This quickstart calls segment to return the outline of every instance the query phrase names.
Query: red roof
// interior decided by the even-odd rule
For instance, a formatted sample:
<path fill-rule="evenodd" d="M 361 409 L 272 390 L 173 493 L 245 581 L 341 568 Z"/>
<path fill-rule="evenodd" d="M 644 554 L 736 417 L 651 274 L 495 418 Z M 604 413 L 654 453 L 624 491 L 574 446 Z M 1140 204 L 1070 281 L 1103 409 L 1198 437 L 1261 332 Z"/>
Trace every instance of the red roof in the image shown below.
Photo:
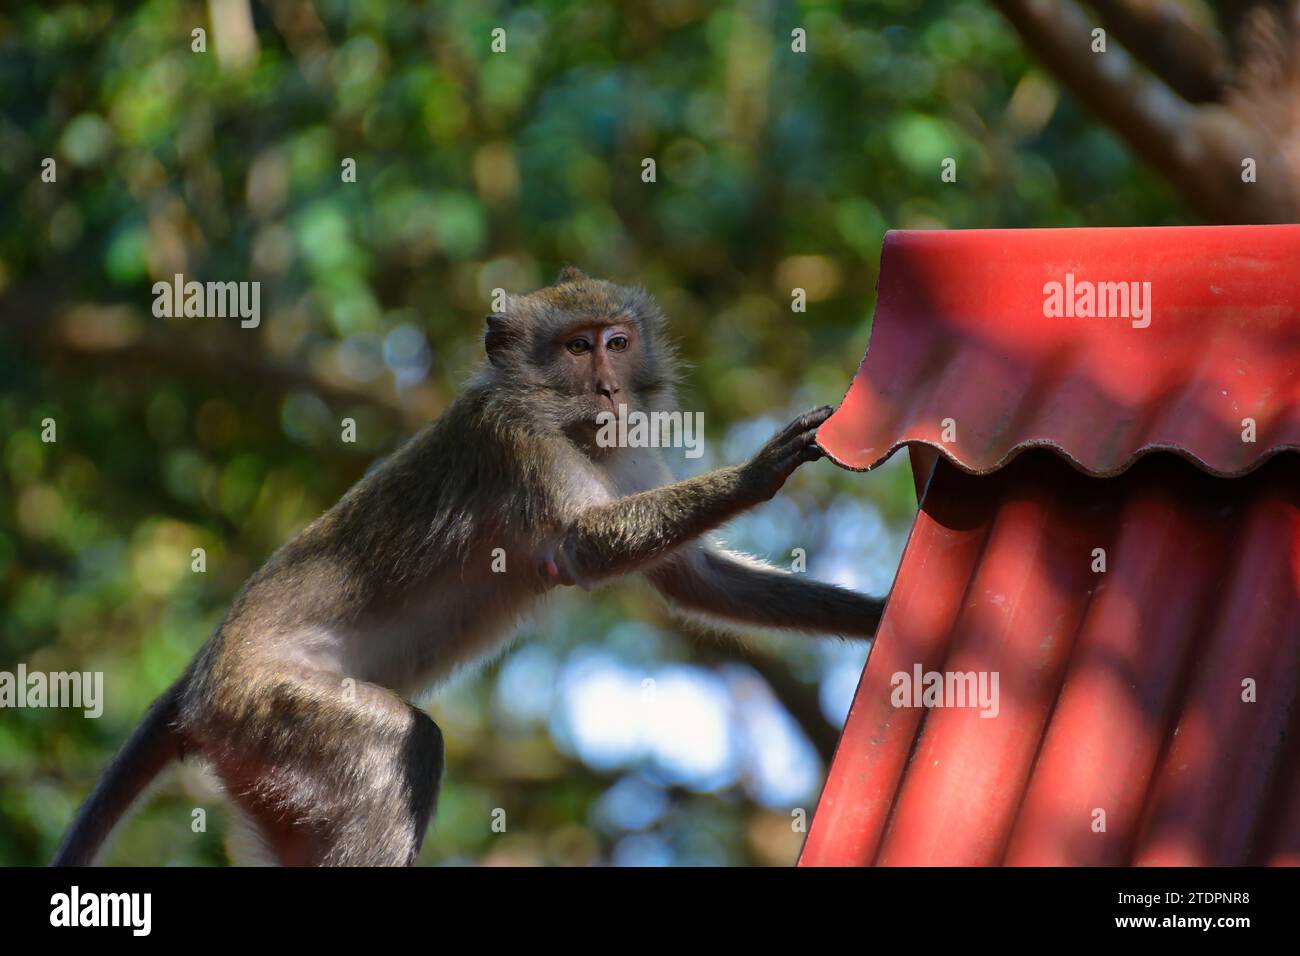
<path fill-rule="evenodd" d="M 902 443 L 933 443 L 943 454 L 929 483 L 801 857 L 801 864 L 1300 864 L 1300 456 L 1278 453 L 1300 447 L 1300 227 L 1195 228 L 891 233 L 886 239 L 871 348 L 840 410 L 822 427 L 818 440 L 846 467 L 871 468 Z M 898 707 L 895 686 L 918 673 L 997 675 L 997 716 L 982 717 L 979 707 Z M 1044 315 L 1045 286 L 1149 281 L 1149 315 Z M 1256 442 L 1243 441 L 1243 417 L 1255 419 Z"/>
<path fill-rule="evenodd" d="M 843 465 L 860 470 L 876 465 L 907 441 L 940 444 L 943 420 L 954 419 L 957 439 L 944 445 L 945 454 L 968 471 L 988 472 L 1025 446 L 1050 446 L 1091 474 L 1118 474 L 1141 452 L 1165 448 L 1190 457 L 1215 474 L 1241 474 L 1274 451 L 1300 448 L 1300 226 L 1101 229 L 929 231 L 891 232 L 885 240 L 871 347 L 840 410 L 819 432 L 820 443 Z M 1075 305 L 1101 285 L 1105 306 L 1150 306 L 1149 326 L 1145 317 L 1045 317 L 1050 282 L 1076 289 Z M 1241 441 L 1242 419 L 1256 419 L 1257 441 Z"/>

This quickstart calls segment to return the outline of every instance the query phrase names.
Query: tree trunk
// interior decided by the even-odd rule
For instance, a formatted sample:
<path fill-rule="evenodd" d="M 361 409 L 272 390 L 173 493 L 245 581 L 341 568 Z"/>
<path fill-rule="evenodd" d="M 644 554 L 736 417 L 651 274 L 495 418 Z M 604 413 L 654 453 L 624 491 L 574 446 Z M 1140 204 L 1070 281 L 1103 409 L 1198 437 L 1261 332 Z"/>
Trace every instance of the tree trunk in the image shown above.
<path fill-rule="evenodd" d="M 1193 209 L 1211 223 L 1268 223 L 1296 221 L 1300 212 L 1300 0 L 1262 0 L 1253 4 L 1227 4 L 1217 24 L 1198 22 L 1189 10 L 1174 0 L 1093 0 L 1086 8 L 1071 0 L 993 0 L 1045 67 L 1090 110 L 1175 187 Z"/>

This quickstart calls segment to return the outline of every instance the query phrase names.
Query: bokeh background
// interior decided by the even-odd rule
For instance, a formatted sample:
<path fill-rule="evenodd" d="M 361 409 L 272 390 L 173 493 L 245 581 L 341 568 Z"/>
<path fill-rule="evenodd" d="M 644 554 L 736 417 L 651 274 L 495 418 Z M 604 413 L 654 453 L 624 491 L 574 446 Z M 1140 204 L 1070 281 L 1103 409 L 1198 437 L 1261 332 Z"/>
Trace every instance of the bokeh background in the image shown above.
<path fill-rule="evenodd" d="M 681 474 L 748 455 L 792 412 L 841 398 L 868 343 L 881 238 L 887 228 L 1157 224 L 1292 215 L 1286 205 L 1212 207 L 1182 168 L 1160 160 L 1110 101 L 1112 77 L 1082 83 L 1015 2 L 903 0 L 855 3 L 675 0 L 506 3 L 309 0 L 114 3 L 11 0 L 0 14 L 0 669 L 104 671 L 107 700 L 100 720 L 59 709 L 0 710 L 0 864 L 44 864 L 78 803 L 154 697 L 170 683 L 215 626 L 244 577 L 415 428 L 440 412 L 478 361 L 491 289 L 526 291 L 549 282 L 563 263 L 651 289 L 666 308 L 691 366 L 684 406 L 705 412 L 709 454 L 673 463 Z M 449 742 L 441 811 L 422 852 L 422 863 L 790 864 L 795 858 L 868 646 L 779 635 L 719 641 L 674 620 L 648 591 L 633 585 L 558 599 L 523 627 L 514 649 L 441 690 L 428 704 Z M 879 594 L 888 589 L 916 504 L 905 455 L 876 474 L 852 475 L 823 462 L 803 469 L 776 501 L 725 529 L 727 542 L 787 565 L 804 548 L 810 574 Z M 230 811 L 200 767 L 167 771 L 148 802 L 119 832 L 106 863 L 224 864 Z M 231 320 L 154 318 L 151 283 L 178 273 L 199 280 L 260 280 L 262 323 L 252 331 Z M 1175 2 L 1180 29 L 1213 32 L 1228 72 L 1188 109 L 1232 103 L 1235 11 Z M 1127 71 L 1169 91 L 1129 24 Z M 1197 141 L 1191 127 L 1158 131 L 1157 147 Z M 1065 5 L 1088 24 L 1115 4 Z M 339 441 L 342 417 L 358 422 L 356 445 Z M 207 550 L 207 573 L 189 570 L 193 547 Z M 44 417 L 57 420 L 57 444 L 39 440 Z M 57 182 L 40 181 L 43 158 L 57 160 Z M 641 181 L 644 157 L 657 159 L 657 183 Z M 807 312 L 791 311 L 792 288 L 807 290 Z M 207 810 L 206 832 L 191 832 L 192 809 Z M 793 29 L 806 29 L 807 53 L 791 51 Z M 941 181 L 943 159 L 956 159 L 957 182 Z M 493 29 L 506 30 L 506 52 L 491 52 Z M 206 30 L 206 53 L 191 51 L 194 28 Z M 340 181 L 346 158 L 356 160 L 356 183 Z M 506 811 L 506 832 L 491 829 L 495 808 Z"/>

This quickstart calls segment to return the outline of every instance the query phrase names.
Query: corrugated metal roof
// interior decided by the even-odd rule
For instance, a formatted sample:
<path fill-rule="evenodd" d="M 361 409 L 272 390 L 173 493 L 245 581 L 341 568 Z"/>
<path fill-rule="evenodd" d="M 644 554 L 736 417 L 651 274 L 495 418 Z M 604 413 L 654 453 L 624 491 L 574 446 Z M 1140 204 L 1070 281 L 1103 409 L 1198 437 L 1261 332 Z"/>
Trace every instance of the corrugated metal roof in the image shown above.
<path fill-rule="evenodd" d="M 1296 396 L 1300 325 L 1295 269 L 1282 251 L 1300 243 L 1297 227 L 892 234 L 887 238 L 871 349 L 844 404 L 818 434 L 831 456 L 854 467 L 869 467 L 903 442 L 939 437 L 932 420 L 957 418 L 957 441 L 937 446 L 972 475 L 941 459 L 928 486 L 801 857 L 801 864 L 1300 864 L 1300 457 L 1286 454 L 1259 465 L 1300 438 Z M 1042 262 L 1073 267 L 1076 275 L 1155 282 L 1151 326 L 1123 331 L 1108 319 L 1023 318 L 1028 304 L 1011 273 L 1040 288 L 1049 280 Z M 896 674 L 997 674 L 997 716 L 981 717 L 979 707 L 896 707 Z M 1087 477 L 1070 464 L 1113 476 L 1140 453 L 1163 447 L 1182 454 L 1153 454 L 1112 478 Z M 1026 332 L 1039 344 L 1025 347 L 1014 332 L 1036 324 L 1069 326 L 1066 333 Z M 1260 441 L 1243 444 L 1237 417 L 1257 416 Z M 1052 449 L 1032 452 L 995 471 L 1014 451 L 1039 444 Z M 1204 357 L 1194 362 L 1193 333 L 1200 335 Z"/>
<path fill-rule="evenodd" d="M 1186 455 L 1216 475 L 1242 474 L 1279 449 L 1300 449 L 1300 226 L 1033 230 L 897 231 L 886 235 L 871 346 L 840 411 L 821 428 L 820 442 L 839 463 L 859 471 L 879 463 L 904 442 L 925 442 L 939 447 L 963 469 L 982 473 L 995 469 L 1024 447 L 1049 446 L 1091 474 L 1115 475 L 1146 450 L 1168 449 Z M 1130 315 L 1044 317 L 1045 307 L 1084 306 L 1090 289 L 1093 310 Z M 1256 420 L 1256 442 L 1242 442 L 1244 418 Z M 943 442 L 944 419 L 954 422 L 955 440 Z M 1061 285 L 1059 300 L 1043 290 L 1052 282 Z M 1097 309 L 1098 286 L 1105 308 Z"/>

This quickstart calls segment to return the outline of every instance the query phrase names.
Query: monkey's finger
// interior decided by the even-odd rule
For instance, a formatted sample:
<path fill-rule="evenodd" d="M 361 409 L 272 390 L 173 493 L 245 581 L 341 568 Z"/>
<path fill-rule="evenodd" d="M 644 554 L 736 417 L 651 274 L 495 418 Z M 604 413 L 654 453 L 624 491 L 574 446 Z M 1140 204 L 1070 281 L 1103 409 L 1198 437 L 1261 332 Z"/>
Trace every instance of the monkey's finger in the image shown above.
<path fill-rule="evenodd" d="M 798 454 L 808 447 L 816 447 L 816 435 L 818 426 L 813 426 L 793 436 L 783 444 L 781 451 L 782 456 L 790 454 Z"/>
<path fill-rule="evenodd" d="M 800 416 L 788 425 L 768 442 L 756 457 L 756 462 L 764 462 L 762 468 L 777 476 L 777 488 L 803 463 L 822 457 L 822 453 L 815 443 L 816 431 L 834 410 L 831 406 L 822 406 Z M 816 450 L 809 452 L 810 447 Z"/>
<path fill-rule="evenodd" d="M 790 449 L 782 459 L 778 469 L 783 476 L 782 482 L 788 478 L 801 464 L 817 460 L 825 455 L 817 445 L 812 443 Z"/>
<path fill-rule="evenodd" d="M 790 473 L 803 463 L 816 461 L 825 456 L 820 447 L 814 444 L 809 444 L 792 452 L 785 460 L 783 464 Z"/>
<path fill-rule="evenodd" d="M 781 430 L 778 434 L 778 441 L 784 441 L 809 429 L 819 427 L 833 411 L 832 406 L 821 406 L 797 417 Z"/>
<path fill-rule="evenodd" d="M 834 412 L 833 406 L 827 405 L 823 405 L 805 414 L 802 419 L 805 423 L 805 427 L 816 428 L 826 421 Z"/>

